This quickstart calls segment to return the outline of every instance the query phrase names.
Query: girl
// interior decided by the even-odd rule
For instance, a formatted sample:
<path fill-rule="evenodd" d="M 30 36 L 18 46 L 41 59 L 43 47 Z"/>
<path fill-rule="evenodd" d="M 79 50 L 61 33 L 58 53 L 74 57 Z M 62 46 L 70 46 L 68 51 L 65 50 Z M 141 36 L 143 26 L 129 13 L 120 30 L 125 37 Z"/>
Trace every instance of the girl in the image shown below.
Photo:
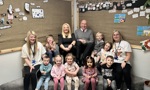
<path fill-rule="evenodd" d="M 63 90 L 64 90 L 64 85 L 65 81 L 64 83 L 65 70 L 63 69 L 65 69 L 63 64 L 62 63 L 62 57 L 60 55 L 56 55 L 54 59 L 55 63 L 52 68 L 51 73 L 52 78 L 53 76 L 54 86 L 54 90 L 57 90 L 58 84 L 60 81 L 60 89 Z"/>
<path fill-rule="evenodd" d="M 73 90 L 78 90 L 79 86 L 79 79 L 77 75 L 78 71 L 79 71 L 79 67 L 75 61 L 74 63 L 74 56 L 70 53 L 68 53 L 65 58 L 66 60 L 65 66 L 66 78 L 68 90 L 71 90 L 71 85 L 72 79 L 75 83 L 75 89 Z"/>
<path fill-rule="evenodd" d="M 106 64 L 106 58 L 108 55 L 112 55 L 110 51 L 112 47 L 112 43 L 110 42 L 106 42 L 104 46 L 101 50 L 102 51 L 98 52 L 97 57 L 98 55 L 97 59 L 100 60 L 100 61 L 97 66 L 97 68 L 101 75 L 101 65 Z"/>
<path fill-rule="evenodd" d="M 97 57 L 97 53 L 100 52 L 104 45 L 104 36 L 101 32 L 97 32 L 96 35 L 96 37 L 94 49 L 91 55 L 95 60 L 95 63 L 99 62 L 98 61 Z"/>
<path fill-rule="evenodd" d="M 83 68 L 82 74 L 83 72 L 83 76 L 82 80 L 85 85 L 84 86 L 84 90 L 89 90 L 89 85 L 91 82 L 92 90 L 94 90 L 96 89 L 96 83 L 98 82 L 97 71 L 96 66 L 95 68 L 95 63 L 94 58 L 93 58 L 89 56 L 86 57 L 85 66 Z"/>
<path fill-rule="evenodd" d="M 54 55 L 54 57 L 59 54 L 58 46 L 57 46 L 55 41 L 54 40 L 53 35 L 49 35 L 46 40 L 46 46 L 45 44 L 46 48 L 46 52 L 47 50 L 46 54 L 50 57 L 50 63 L 53 64 L 53 60 L 52 59 Z"/>

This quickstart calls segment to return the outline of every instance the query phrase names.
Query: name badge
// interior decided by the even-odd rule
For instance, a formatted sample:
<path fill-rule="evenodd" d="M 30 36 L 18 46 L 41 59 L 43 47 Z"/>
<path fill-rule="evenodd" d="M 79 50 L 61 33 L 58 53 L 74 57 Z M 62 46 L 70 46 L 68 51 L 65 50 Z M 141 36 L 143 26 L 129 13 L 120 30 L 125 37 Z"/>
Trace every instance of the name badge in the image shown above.
<path fill-rule="evenodd" d="M 33 65 L 37 62 L 35 60 L 32 60 L 32 65 Z"/>

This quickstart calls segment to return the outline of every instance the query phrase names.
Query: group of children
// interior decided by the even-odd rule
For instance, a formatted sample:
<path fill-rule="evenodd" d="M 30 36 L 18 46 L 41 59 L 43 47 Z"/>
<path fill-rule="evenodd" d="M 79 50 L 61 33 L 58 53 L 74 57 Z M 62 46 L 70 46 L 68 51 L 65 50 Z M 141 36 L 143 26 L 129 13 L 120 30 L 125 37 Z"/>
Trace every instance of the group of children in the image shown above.
<path fill-rule="evenodd" d="M 63 90 L 64 90 L 65 81 L 66 79 L 68 90 L 71 90 L 71 84 L 73 80 L 74 82 L 74 90 L 78 90 L 79 86 L 79 78 L 77 75 L 79 68 L 78 64 L 75 61 L 75 57 L 70 53 L 67 54 L 65 58 L 66 62 L 67 63 L 63 64 L 63 59 L 60 54 L 59 56 L 58 50 L 59 51 L 54 40 L 52 35 L 51 35 L 47 37 L 46 49 L 47 51 L 46 56 L 44 56 L 43 60 L 43 64 L 41 64 L 40 69 L 40 71 L 42 75 L 39 80 L 36 87 L 36 90 L 39 90 L 43 82 L 44 82 L 44 90 L 48 90 L 48 83 L 51 77 L 53 77 L 52 78 L 54 82 L 54 90 L 57 90 L 58 86 L 58 83 L 60 83 L 60 89 Z M 82 72 L 83 78 L 82 76 L 82 81 L 84 84 L 84 90 L 88 90 L 89 87 L 91 83 L 91 86 L 92 90 L 94 90 L 96 89 L 96 85 L 98 82 L 98 74 L 97 69 L 103 76 L 103 89 L 106 90 L 110 88 L 114 90 L 116 90 L 116 85 L 114 77 L 114 72 L 113 68 L 114 68 L 113 64 L 114 60 L 113 55 L 111 52 L 112 44 L 109 42 L 104 42 L 104 37 L 102 33 L 98 32 L 97 34 L 96 32 L 96 37 L 95 46 L 93 51 L 91 55 L 86 57 L 85 64 L 82 68 Z M 53 60 L 53 55 L 54 57 L 54 63 Z"/>

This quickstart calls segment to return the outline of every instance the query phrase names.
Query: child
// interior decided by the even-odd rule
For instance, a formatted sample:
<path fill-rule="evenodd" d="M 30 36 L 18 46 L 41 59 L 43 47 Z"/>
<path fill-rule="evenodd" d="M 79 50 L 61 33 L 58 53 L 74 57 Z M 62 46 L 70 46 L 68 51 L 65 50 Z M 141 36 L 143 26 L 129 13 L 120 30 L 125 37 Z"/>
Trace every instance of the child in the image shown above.
<path fill-rule="evenodd" d="M 90 83 L 91 83 L 92 89 L 93 90 L 97 89 L 96 88 L 96 83 L 98 82 L 97 71 L 96 66 L 95 68 L 95 63 L 94 58 L 93 58 L 89 56 L 87 56 L 86 59 L 85 66 L 83 68 L 83 72 L 82 70 L 83 75 L 83 79 L 82 80 L 85 85 L 84 86 L 84 90 L 89 90 Z"/>
<path fill-rule="evenodd" d="M 114 60 L 113 56 L 107 56 L 106 59 L 106 64 L 103 64 L 102 67 L 104 71 L 103 72 L 103 90 L 108 90 L 108 88 L 112 88 L 112 90 L 116 90 L 116 84 L 114 74 L 114 65 L 113 64 Z"/>
<path fill-rule="evenodd" d="M 68 90 L 71 90 L 71 85 L 72 79 L 75 83 L 75 89 L 73 90 L 78 90 L 79 86 L 79 79 L 77 75 L 78 71 L 79 71 L 79 67 L 75 61 L 74 63 L 74 58 L 73 54 L 69 53 L 68 53 L 65 58 L 66 60 L 65 66 L 66 78 Z"/>
<path fill-rule="evenodd" d="M 100 52 L 104 45 L 104 37 L 102 33 L 98 32 L 96 33 L 96 37 L 94 49 L 91 55 L 93 58 L 98 56 L 97 55 L 98 52 Z M 95 63 L 99 62 L 98 61 L 98 60 L 99 59 L 95 58 Z"/>
<path fill-rule="evenodd" d="M 57 90 L 58 84 L 60 81 L 60 86 L 61 90 L 64 90 L 64 85 L 65 81 L 64 83 L 65 70 L 64 65 L 62 63 L 62 57 L 60 55 L 56 55 L 54 58 L 55 63 L 52 68 L 51 73 L 52 78 L 53 76 L 54 86 L 54 90 Z"/>
<path fill-rule="evenodd" d="M 46 48 L 47 53 L 46 51 L 47 54 L 50 58 L 50 63 L 53 64 L 52 56 L 53 57 L 54 55 L 54 57 L 58 54 L 59 54 L 58 46 L 56 44 L 54 40 L 53 35 L 49 35 L 46 40 L 46 46 L 45 44 Z"/>
<path fill-rule="evenodd" d="M 43 64 L 40 65 L 40 71 L 42 75 L 39 80 L 38 82 L 35 90 L 40 90 L 40 88 L 44 80 L 44 90 L 48 90 L 48 83 L 50 79 L 50 71 L 52 67 L 52 66 L 49 62 L 49 57 L 48 56 L 44 56 L 43 60 Z"/>
<path fill-rule="evenodd" d="M 106 57 L 112 53 L 110 51 L 112 47 L 112 43 L 110 42 L 106 42 L 104 46 L 104 49 L 103 47 L 99 53 L 98 51 L 97 57 L 98 61 L 99 59 L 100 61 L 97 66 L 97 68 L 101 75 L 101 65 L 102 65 L 106 63 Z"/>

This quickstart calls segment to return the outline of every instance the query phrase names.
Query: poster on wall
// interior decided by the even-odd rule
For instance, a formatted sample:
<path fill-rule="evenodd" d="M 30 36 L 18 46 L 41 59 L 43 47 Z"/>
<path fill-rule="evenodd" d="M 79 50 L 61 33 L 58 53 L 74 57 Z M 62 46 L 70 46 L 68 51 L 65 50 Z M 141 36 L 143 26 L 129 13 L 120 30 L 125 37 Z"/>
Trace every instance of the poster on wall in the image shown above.
<path fill-rule="evenodd" d="M 44 18 L 44 10 L 42 9 L 32 9 L 32 17 L 35 18 Z"/>
<path fill-rule="evenodd" d="M 115 14 L 114 17 L 114 23 L 121 23 L 125 22 L 126 16 L 126 14 Z"/>
<path fill-rule="evenodd" d="M 137 35 L 140 36 L 150 36 L 150 26 L 137 26 Z"/>

